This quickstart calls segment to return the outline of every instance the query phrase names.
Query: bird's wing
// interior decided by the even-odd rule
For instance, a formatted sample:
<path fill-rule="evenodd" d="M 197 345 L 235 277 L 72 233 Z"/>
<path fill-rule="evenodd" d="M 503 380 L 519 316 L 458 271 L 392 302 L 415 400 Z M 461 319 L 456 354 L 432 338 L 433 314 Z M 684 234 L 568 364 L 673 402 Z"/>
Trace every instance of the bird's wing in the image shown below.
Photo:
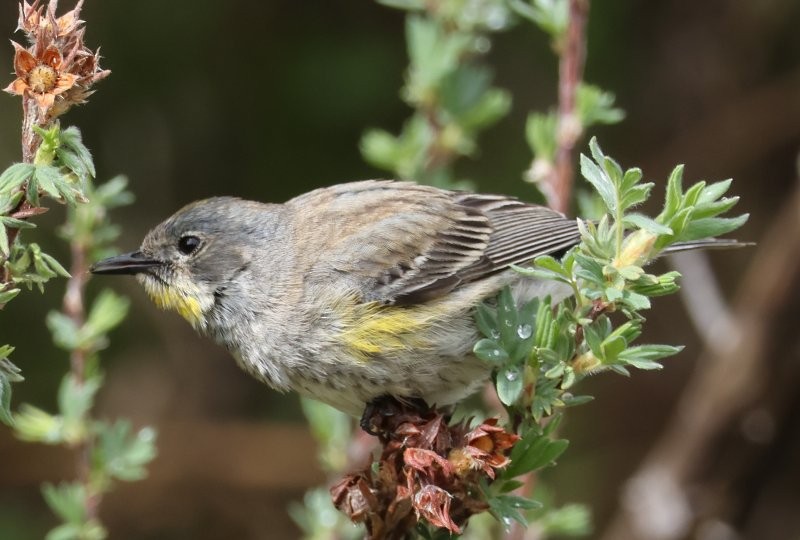
<path fill-rule="evenodd" d="M 290 202 L 299 214 L 307 216 L 303 229 L 310 225 L 315 234 L 304 249 L 325 250 L 325 256 L 316 258 L 316 264 L 328 267 L 318 275 L 330 275 L 330 271 L 359 280 L 365 301 L 377 301 L 388 304 L 413 304 L 441 296 L 463 283 L 473 281 L 505 269 L 512 264 L 521 264 L 541 255 L 562 251 L 577 243 L 579 235 L 576 223 L 545 207 L 525 203 L 510 197 L 447 191 L 414 184 L 386 181 L 365 181 L 317 190 Z M 301 208 L 315 208 L 304 213 Z"/>

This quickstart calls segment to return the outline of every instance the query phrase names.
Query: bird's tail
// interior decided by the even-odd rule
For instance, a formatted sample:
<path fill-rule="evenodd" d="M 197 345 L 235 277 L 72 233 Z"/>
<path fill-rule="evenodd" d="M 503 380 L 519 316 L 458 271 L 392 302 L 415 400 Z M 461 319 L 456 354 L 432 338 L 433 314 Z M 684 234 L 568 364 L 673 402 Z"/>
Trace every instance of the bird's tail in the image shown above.
<path fill-rule="evenodd" d="M 743 242 L 733 239 L 704 239 L 692 241 L 679 242 L 668 247 L 664 250 L 664 253 L 673 253 L 677 252 L 701 249 L 723 249 L 740 248 L 755 245 L 751 242 Z"/>

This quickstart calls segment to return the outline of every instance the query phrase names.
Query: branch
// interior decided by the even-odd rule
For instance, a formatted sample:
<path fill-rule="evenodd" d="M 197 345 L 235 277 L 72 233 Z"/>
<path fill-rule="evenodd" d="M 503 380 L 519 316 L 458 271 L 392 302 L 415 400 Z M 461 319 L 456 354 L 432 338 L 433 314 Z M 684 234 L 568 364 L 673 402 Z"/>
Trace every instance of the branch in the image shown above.
<path fill-rule="evenodd" d="M 569 208 L 574 180 L 574 148 L 583 131 L 576 110 L 576 91 L 583 76 L 586 48 L 586 39 L 585 30 L 589 9 L 589 0 L 569 0 L 569 18 L 564 42 L 560 50 L 558 96 L 559 94 L 557 141 L 555 160 L 555 168 L 542 184 L 543 191 L 550 207 L 565 214 Z"/>

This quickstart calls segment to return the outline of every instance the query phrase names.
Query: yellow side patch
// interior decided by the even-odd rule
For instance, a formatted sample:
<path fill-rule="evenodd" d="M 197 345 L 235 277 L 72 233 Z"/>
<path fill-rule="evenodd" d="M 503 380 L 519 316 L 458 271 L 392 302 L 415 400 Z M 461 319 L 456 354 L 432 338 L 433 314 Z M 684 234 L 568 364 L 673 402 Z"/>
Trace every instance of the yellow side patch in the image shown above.
<path fill-rule="evenodd" d="M 349 320 L 345 331 L 341 334 L 341 338 L 347 346 L 351 348 L 356 355 L 365 359 L 370 355 L 383 354 L 404 349 L 422 347 L 426 346 L 426 340 L 419 335 L 432 324 L 434 319 L 433 312 L 429 309 L 417 307 L 406 308 L 382 306 L 376 302 L 355 307 L 345 318 Z"/>

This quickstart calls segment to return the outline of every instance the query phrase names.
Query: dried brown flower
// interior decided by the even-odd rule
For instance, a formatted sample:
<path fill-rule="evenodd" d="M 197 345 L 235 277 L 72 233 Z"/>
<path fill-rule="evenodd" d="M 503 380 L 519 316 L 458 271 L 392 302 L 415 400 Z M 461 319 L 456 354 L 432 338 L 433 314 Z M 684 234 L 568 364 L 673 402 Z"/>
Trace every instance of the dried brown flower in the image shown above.
<path fill-rule="evenodd" d="M 63 58 L 55 46 L 51 46 L 44 50 L 40 57 L 36 57 L 19 44 L 12 42 L 15 48 L 14 66 L 17 77 L 5 90 L 7 92 L 28 97 L 35 99 L 43 114 L 52 107 L 57 96 L 65 92 L 74 86 L 78 77 L 74 74 L 62 71 Z"/>
<path fill-rule="evenodd" d="M 506 453 L 520 437 L 497 426 L 497 419 L 490 419 L 470 430 L 464 422 L 450 426 L 442 413 L 431 409 L 421 410 L 409 404 L 391 402 L 368 420 L 379 435 L 383 448 L 377 465 L 349 475 L 331 489 L 334 505 L 354 521 L 365 523 L 370 539 L 401 539 L 420 519 L 458 534 L 469 516 L 487 509 L 480 487 L 482 481 L 490 482 L 496 477 L 496 470 L 510 463 Z"/>
<path fill-rule="evenodd" d="M 54 118 L 66 112 L 71 106 L 83 103 L 92 94 L 91 85 L 108 76 L 110 71 L 99 68 L 99 54 L 86 48 L 83 42 L 84 30 L 79 15 L 84 0 L 79 0 L 75 7 L 60 17 L 55 16 L 56 1 L 51 0 L 46 7 L 37 0 L 31 4 L 24 1 L 20 4 L 18 28 L 24 32 L 31 45 L 27 49 L 18 43 L 12 42 L 15 49 L 14 67 L 17 78 L 5 88 L 6 92 L 35 100 L 41 114 L 41 123 L 48 118 Z"/>

